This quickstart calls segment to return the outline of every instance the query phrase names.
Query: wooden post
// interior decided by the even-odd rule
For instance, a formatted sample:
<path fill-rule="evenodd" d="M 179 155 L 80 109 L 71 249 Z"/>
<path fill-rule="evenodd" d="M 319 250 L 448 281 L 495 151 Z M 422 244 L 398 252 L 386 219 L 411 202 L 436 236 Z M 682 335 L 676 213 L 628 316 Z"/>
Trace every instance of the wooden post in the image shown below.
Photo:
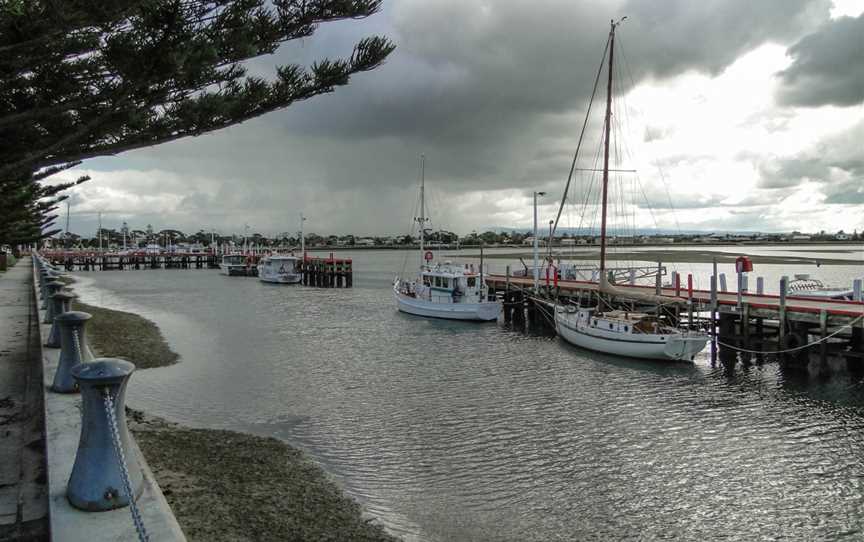
<path fill-rule="evenodd" d="M 629 283 L 631 286 L 636 284 L 636 273 L 635 269 L 630 269 L 629 274 Z"/>
<path fill-rule="evenodd" d="M 862 283 L 862 279 L 855 279 L 853 282 L 853 300 L 858 301 L 862 301 Z"/>
<path fill-rule="evenodd" d="M 658 261 L 657 268 L 657 273 L 655 277 L 655 294 L 660 296 L 662 285 L 662 263 Z"/>
<path fill-rule="evenodd" d="M 822 340 L 820 343 L 820 364 L 824 367 L 827 363 L 828 345 L 828 341 L 825 340 L 828 334 L 827 329 L 827 311 L 823 308 L 820 312 L 820 337 Z"/>
<path fill-rule="evenodd" d="M 721 273 L 719 276 L 720 291 L 724 293 L 728 291 L 727 288 L 727 284 L 726 277 L 725 273 Z"/>
<path fill-rule="evenodd" d="M 510 290 L 510 285 L 511 269 L 510 265 L 506 265 L 505 278 L 505 292 L 509 292 Z"/>
<path fill-rule="evenodd" d="M 782 276 L 780 282 L 780 297 L 778 325 L 779 327 L 778 332 L 778 336 L 781 341 L 785 337 L 786 331 L 786 300 L 788 285 L 788 276 Z"/>
<path fill-rule="evenodd" d="M 764 294 L 764 278 L 760 276 L 761 277 L 757 277 L 757 294 L 760 295 Z"/>
<path fill-rule="evenodd" d="M 747 349 L 751 349 L 750 334 L 750 325 L 749 304 L 744 302 L 741 312 L 740 328 L 743 339 L 743 347 Z M 742 361 L 749 364 L 752 355 L 748 352 L 741 352 Z"/>

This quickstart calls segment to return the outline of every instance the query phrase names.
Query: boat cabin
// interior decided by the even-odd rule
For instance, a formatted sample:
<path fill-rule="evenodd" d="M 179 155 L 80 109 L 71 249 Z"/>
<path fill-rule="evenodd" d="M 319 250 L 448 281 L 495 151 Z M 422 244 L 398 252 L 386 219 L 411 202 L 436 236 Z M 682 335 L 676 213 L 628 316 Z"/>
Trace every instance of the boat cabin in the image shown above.
<path fill-rule="evenodd" d="M 224 265 L 239 266 L 246 266 L 246 256 L 242 254 L 230 254 L 222 256 L 222 262 Z"/>
<path fill-rule="evenodd" d="M 438 303 L 475 303 L 481 300 L 486 289 L 481 282 L 481 275 L 474 269 L 473 264 L 467 264 L 463 266 L 448 263 L 431 266 L 422 266 L 419 278 L 421 283 L 412 282 L 406 284 L 407 289 L 405 293 Z"/>

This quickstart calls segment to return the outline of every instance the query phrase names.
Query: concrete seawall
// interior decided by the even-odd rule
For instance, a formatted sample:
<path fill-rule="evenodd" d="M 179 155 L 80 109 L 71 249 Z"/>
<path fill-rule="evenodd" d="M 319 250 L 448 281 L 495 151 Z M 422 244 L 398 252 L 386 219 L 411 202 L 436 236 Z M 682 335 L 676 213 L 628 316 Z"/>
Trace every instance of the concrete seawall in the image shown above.
<path fill-rule="evenodd" d="M 60 394 L 49 391 L 59 358 L 60 350 L 41 347 L 44 400 L 48 494 L 51 539 L 58 541 L 95 541 L 136 540 L 138 536 L 128 507 L 104 512 L 85 512 L 72 507 L 66 497 L 66 488 L 72 469 L 81 431 L 81 398 L 79 394 Z M 186 541 L 185 537 L 146 461 L 133 439 L 131 449 L 127 451 L 127 461 L 138 461 L 144 476 L 144 490 L 137 502 L 143 521 L 151 540 L 168 541 Z M 50 331 L 50 325 L 42 324 L 40 329 L 41 345 Z M 39 322 L 43 320 L 45 311 L 39 310 Z M 134 374 L 129 386 L 135 386 Z M 31 265 L 29 261 L 20 265 Z M 36 282 L 34 267 L 34 288 Z"/>

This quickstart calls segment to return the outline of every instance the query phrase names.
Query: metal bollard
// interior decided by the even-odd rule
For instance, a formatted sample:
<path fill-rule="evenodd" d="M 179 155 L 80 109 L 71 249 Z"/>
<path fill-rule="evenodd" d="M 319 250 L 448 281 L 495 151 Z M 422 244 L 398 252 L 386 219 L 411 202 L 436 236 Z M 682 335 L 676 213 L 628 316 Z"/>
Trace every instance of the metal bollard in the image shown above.
<path fill-rule="evenodd" d="M 756 285 L 757 287 L 757 294 L 761 295 L 764 294 L 764 278 L 762 277 L 757 277 Z"/>
<path fill-rule="evenodd" d="M 45 316 L 42 323 L 46 324 L 50 324 L 53 322 L 54 312 L 54 305 L 51 299 L 53 295 L 59 292 L 63 289 L 64 285 L 63 283 L 55 280 L 47 283 L 46 286 L 47 295 Z"/>
<path fill-rule="evenodd" d="M 125 392 L 128 381 L 135 368 L 134 364 L 124 360 L 108 358 L 99 358 L 91 362 L 76 366 L 71 372 L 81 388 L 83 410 L 81 435 L 71 475 L 67 485 L 67 497 L 70 503 L 77 508 L 88 511 L 101 511 L 119 508 L 130 505 L 123 476 L 126 468 L 131 492 L 136 500 L 143 491 L 143 476 L 136 457 L 130 455 L 130 439 L 125 414 Z M 128 461 L 120 461 L 114 442 L 118 440 L 124 456 Z M 106 407 L 105 392 L 110 396 L 113 409 Z"/>
<path fill-rule="evenodd" d="M 56 321 L 56 317 L 71 310 L 71 301 L 77 297 L 73 293 L 61 291 L 52 295 L 53 313 L 54 317 L 52 321 L 51 328 L 48 339 L 45 344 L 46 347 L 56 348 L 60 348 L 61 342 L 59 325 Z"/>
<path fill-rule="evenodd" d="M 725 273 L 720 273 L 719 277 L 720 281 L 720 291 L 723 292 L 727 292 L 727 286 L 726 277 Z"/>
<path fill-rule="evenodd" d="M 73 393 L 77 391 L 76 383 L 72 376 L 71 371 L 73 367 L 92 360 L 93 356 L 87 345 L 85 330 L 86 322 L 92 317 L 89 313 L 78 311 L 71 311 L 57 316 L 54 320 L 59 326 L 61 350 L 58 366 L 54 376 L 52 390 L 59 393 Z"/>

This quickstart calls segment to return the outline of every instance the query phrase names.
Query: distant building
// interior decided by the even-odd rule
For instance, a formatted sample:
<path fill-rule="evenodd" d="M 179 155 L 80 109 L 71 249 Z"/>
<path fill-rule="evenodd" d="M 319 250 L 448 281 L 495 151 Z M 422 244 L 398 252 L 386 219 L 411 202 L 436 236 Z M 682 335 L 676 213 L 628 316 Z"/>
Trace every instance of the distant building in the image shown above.
<path fill-rule="evenodd" d="M 375 246 L 375 242 L 374 239 L 370 238 L 360 238 L 362 239 L 357 239 L 355 242 L 355 246 Z"/>
<path fill-rule="evenodd" d="M 851 239 L 851 235 L 843 233 L 839 233 L 834 236 L 835 240 L 842 241 L 847 241 Z"/>
<path fill-rule="evenodd" d="M 790 240 L 795 241 L 809 241 L 811 240 L 811 236 L 807 235 L 792 235 L 790 239 Z"/>

